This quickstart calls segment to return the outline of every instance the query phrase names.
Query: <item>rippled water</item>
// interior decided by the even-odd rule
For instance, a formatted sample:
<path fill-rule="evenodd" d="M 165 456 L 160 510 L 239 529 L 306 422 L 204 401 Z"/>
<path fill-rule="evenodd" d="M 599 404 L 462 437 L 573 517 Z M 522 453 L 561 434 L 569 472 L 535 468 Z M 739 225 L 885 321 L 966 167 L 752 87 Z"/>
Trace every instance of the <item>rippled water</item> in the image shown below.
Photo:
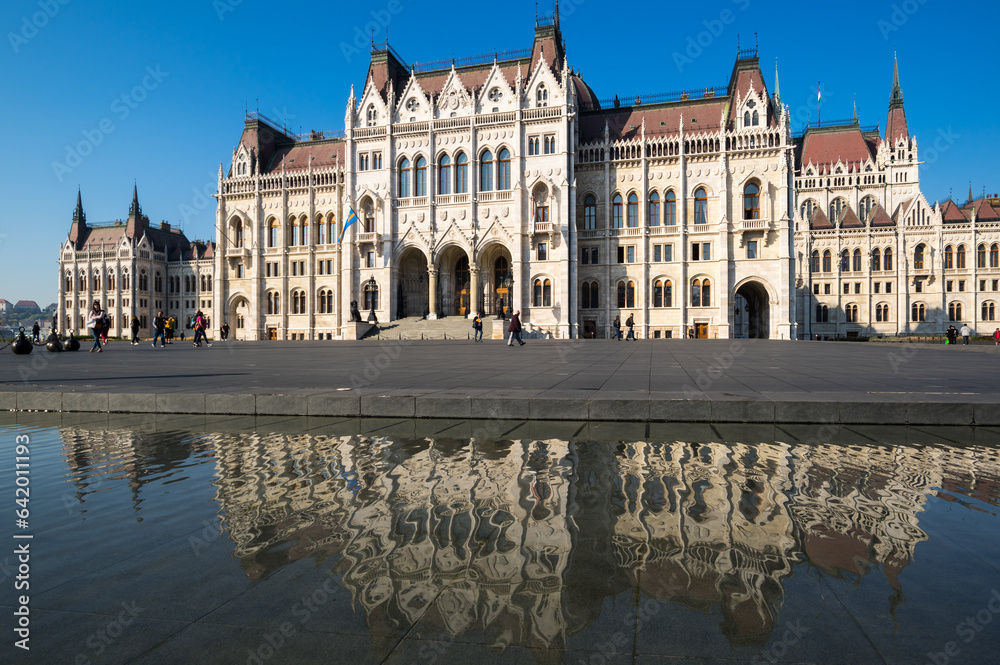
<path fill-rule="evenodd" d="M 266 423 L 231 419 L 188 430 L 163 422 L 103 420 L 87 425 L 8 425 L 0 433 L 9 457 L 17 434 L 31 438 L 33 651 L 26 656 L 5 642 L 0 653 L 29 662 L 317 662 L 615 662 L 644 662 L 645 655 L 762 662 L 991 662 L 1000 643 L 997 504 L 1000 500 L 1000 460 L 993 430 L 927 430 L 768 428 L 769 440 L 746 438 L 762 431 L 687 427 L 685 440 L 595 441 L 588 427 L 569 427 L 576 434 L 555 439 L 519 423 L 469 425 L 470 438 L 383 435 L 354 421 L 287 434 Z M 4 564 L 4 605 L 13 606 L 9 557 Z M 13 500 L 13 473 L 3 472 L 0 494 Z"/>

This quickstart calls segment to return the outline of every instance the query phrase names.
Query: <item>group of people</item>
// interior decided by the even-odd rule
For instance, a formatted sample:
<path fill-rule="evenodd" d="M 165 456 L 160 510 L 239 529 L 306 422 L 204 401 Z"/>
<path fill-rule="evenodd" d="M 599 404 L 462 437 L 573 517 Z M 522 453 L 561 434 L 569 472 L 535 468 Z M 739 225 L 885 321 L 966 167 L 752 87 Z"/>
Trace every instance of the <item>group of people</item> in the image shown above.
<path fill-rule="evenodd" d="M 630 313 L 625 323 L 628 330 L 625 339 L 630 339 L 634 341 L 637 339 L 634 332 L 634 319 L 632 314 Z M 620 316 L 616 316 L 613 323 L 614 333 L 611 339 L 616 339 L 620 341 L 622 338 L 622 326 Z"/>
<path fill-rule="evenodd" d="M 957 339 L 960 334 L 963 341 L 963 345 L 968 345 L 973 332 L 971 328 L 967 324 L 963 324 L 960 330 L 953 325 L 950 325 L 946 331 L 947 343 L 953 345 L 957 344 Z M 997 338 L 996 332 L 994 335 L 996 342 Z"/>
<path fill-rule="evenodd" d="M 111 321 L 107 313 L 101 306 L 99 301 L 95 301 L 88 315 L 87 322 L 87 328 L 94 337 L 94 344 L 89 352 L 103 352 L 103 345 L 107 344 Z M 151 344 L 155 349 L 158 338 L 162 349 L 167 344 L 172 344 L 175 332 L 178 328 L 176 317 L 166 317 L 162 311 L 158 311 L 152 322 L 153 328 L 153 338 Z M 200 347 L 203 341 L 208 347 L 212 346 L 207 337 L 207 320 L 202 311 L 198 310 L 193 320 L 193 328 L 195 332 L 193 343 L 194 347 Z M 141 342 L 139 335 L 141 327 L 138 317 L 133 316 L 130 323 L 131 345 L 137 345 Z M 228 339 L 229 327 L 225 322 L 220 330 L 220 338 L 224 340 Z M 184 340 L 183 328 L 179 339 Z"/>

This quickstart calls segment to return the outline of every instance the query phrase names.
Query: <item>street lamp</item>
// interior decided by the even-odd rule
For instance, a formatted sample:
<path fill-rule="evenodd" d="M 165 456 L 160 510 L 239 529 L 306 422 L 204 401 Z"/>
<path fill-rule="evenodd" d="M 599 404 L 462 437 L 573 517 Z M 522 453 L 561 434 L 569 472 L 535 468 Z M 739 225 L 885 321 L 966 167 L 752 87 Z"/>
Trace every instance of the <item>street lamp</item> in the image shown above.
<path fill-rule="evenodd" d="M 512 269 L 507 272 L 507 273 L 502 282 L 507 292 L 507 299 L 508 309 L 512 314 L 514 310 L 513 303 L 513 292 L 512 290 L 514 282 Z M 506 312 L 504 312 L 504 320 L 506 320 Z"/>
<path fill-rule="evenodd" d="M 375 311 L 375 303 L 378 286 L 374 276 L 371 276 L 369 280 L 367 281 L 366 286 L 370 303 L 370 312 L 367 319 L 367 323 L 378 324 L 378 320 Z"/>

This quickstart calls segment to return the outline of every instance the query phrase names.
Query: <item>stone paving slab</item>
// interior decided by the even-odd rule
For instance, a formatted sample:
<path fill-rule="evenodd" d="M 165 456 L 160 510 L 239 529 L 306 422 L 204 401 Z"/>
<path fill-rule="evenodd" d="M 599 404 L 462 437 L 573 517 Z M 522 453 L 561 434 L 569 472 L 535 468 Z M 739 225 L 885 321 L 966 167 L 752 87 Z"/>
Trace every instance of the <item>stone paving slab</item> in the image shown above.
<path fill-rule="evenodd" d="M 211 349 L 178 345 L 159 350 L 144 345 L 109 344 L 104 354 L 77 353 L 48 354 L 38 349 L 31 356 L 0 354 L 0 410 L 299 417 L 303 416 L 664 423 L 693 422 L 873 424 L 872 425 L 1000 425 L 1000 349 L 992 345 L 944 346 L 905 343 L 834 343 L 766 340 L 645 340 L 626 345 L 604 340 L 536 340 L 521 349 L 490 340 L 479 345 L 463 340 L 410 342 L 389 354 L 381 342 L 218 342 Z M 34 354 L 45 354 L 46 362 L 31 364 Z"/>

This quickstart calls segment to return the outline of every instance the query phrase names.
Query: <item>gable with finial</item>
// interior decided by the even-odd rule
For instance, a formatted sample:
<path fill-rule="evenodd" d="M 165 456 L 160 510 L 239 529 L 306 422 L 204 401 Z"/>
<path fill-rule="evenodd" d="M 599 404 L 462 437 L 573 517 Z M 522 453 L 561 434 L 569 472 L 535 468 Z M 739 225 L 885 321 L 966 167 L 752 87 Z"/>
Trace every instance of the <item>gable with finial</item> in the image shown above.
<path fill-rule="evenodd" d="M 437 113 L 439 118 L 446 118 L 459 115 L 472 115 L 474 108 L 473 100 L 466 87 L 461 80 L 453 64 L 451 69 L 438 97 L 437 104 Z"/>
<path fill-rule="evenodd" d="M 411 220 L 405 232 L 398 238 L 394 244 L 394 252 L 397 259 L 406 249 L 413 248 L 417 248 L 426 256 L 431 257 L 430 247 L 431 243 L 427 238 L 417 227 L 415 222 Z"/>
<path fill-rule="evenodd" d="M 477 252 L 492 243 L 499 242 L 509 248 L 514 248 L 516 244 L 512 236 L 505 226 L 501 223 L 498 218 L 494 218 L 490 224 L 485 228 L 479 237 L 477 244 Z"/>
<path fill-rule="evenodd" d="M 434 251 L 435 255 L 439 254 L 446 246 L 453 245 L 458 246 L 466 250 L 470 250 L 474 247 L 472 241 L 459 227 L 455 220 L 452 220 L 449 226 L 443 233 L 439 235 L 434 247 Z"/>
<path fill-rule="evenodd" d="M 545 64 L 544 58 L 540 57 L 524 88 L 524 105 L 528 108 L 539 108 L 558 105 L 563 102 L 562 95 L 564 91 L 560 80 L 556 78 L 550 67 Z"/>
<path fill-rule="evenodd" d="M 233 177 L 252 175 L 252 154 L 245 144 L 240 143 L 234 151 L 232 167 L 229 176 Z"/>
<path fill-rule="evenodd" d="M 766 100 L 763 91 L 755 90 L 754 81 L 751 77 L 746 96 L 742 97 L 738 92 L 737 97 L 737 112 L 735 116 L 737 127 L 741 129 L 754 129 L 766 126 Z"/>
<path fill-rule="evenodd" d="M 411 72 L 411 75 L 399 98 L 399 104 L 395 111 L 395 121 L 401 123 L 428 121 L 432 119 L 431 99 L 422 88 L 415 74 Z"/>
<path fill-rule="evenodd" d="M 478 103 L 480 112 L 487 113 L 516 110 L 517 102 L 512 86 L 506 79 L 495 60 L 492 69 L 480 91 Z"/>
<path fill-rule="evenodd" d="M 365 89 L 357 108 L 357 126 L 368 126 L 385 124 L 388 116 L 388 107 L 375 85 L 373 77 L 369 76 Z"/>

